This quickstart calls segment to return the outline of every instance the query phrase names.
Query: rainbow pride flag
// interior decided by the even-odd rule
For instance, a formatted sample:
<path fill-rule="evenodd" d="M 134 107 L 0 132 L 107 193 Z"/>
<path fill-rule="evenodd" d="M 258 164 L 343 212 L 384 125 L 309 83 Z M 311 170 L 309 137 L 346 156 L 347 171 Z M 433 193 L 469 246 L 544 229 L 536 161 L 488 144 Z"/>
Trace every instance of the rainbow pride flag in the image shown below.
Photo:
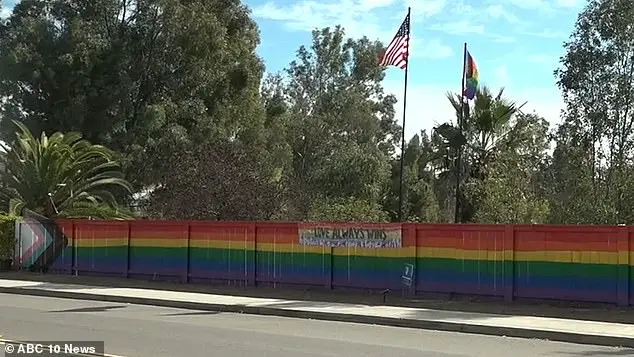
<path fill-rule="evenodd" d="M 469 52 L 467 50 L 465 58 L 465 74 L 464 72 L 465 80 L 464 92 L 463 94 L 466 98 L 470 100 L 474 98 L 477 90 L 479 79 L 479 72 L 475 61 Z"/>

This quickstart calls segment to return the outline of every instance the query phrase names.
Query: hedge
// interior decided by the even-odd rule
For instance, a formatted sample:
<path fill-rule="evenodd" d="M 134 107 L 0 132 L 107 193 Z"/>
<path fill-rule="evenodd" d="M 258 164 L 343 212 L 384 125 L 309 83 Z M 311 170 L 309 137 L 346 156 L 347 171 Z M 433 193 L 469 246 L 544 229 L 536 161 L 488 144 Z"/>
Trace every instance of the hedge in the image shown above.
<path fill-rule="evenodd" d="M 18 218 L 18 217 L 4 213 L 0 213 L 0 260 L 6 260 L 14 258 L 15 240 L 15 222 Z"/>

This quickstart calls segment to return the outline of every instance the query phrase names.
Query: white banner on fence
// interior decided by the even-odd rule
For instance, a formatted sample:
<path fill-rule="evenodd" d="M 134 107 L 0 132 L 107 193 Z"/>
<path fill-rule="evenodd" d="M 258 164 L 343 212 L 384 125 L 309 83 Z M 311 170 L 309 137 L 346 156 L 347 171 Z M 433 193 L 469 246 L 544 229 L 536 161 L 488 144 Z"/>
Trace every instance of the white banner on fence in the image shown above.
<path fill-rule="evenodd" d="M 308 226 L 299 228 L 300 245 L 338 247 L 353 247 L 376 248 L 396 248 L 401 247 L 401 227 L 386 227 L 336 226 Z"/>

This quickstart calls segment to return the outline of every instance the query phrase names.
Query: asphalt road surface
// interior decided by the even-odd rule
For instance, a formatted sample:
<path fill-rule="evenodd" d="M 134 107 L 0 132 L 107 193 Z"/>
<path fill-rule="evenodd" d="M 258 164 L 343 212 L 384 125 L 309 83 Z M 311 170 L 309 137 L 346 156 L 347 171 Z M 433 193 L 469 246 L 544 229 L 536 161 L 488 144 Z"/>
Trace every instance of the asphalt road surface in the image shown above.
<path fill-rule="evenodd" d="M 145 306 L 0 294 L 0 333 L 3 339 L 26 341 L 43 340 L 105 340 L 106 352 L 127 357 L 208 357 L 212 356 L 233 357 L 342 357 L 574 357 L 597 357 L 634 356 L 634 350 L 568 344 L 544 341 L 484 336 L 357 324 L 175 309 Z"/>

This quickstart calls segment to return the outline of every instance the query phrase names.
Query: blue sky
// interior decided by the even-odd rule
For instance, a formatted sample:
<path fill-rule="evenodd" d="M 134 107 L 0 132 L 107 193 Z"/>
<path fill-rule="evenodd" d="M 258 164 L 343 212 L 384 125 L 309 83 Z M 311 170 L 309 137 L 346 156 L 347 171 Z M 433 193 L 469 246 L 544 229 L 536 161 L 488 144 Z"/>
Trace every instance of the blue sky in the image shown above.
<path fill-rule="evenodd" d="M 446 91 L 459 91 L 462 67 L 462 49 L 465 41 L 480 68 L 480 81 L 496 89 L 504 86 L 509 97 L 519 102 L 529 101 L 524 111 L 536 111 L 552 123 L 558 123 L 562 102 L 553 74 L 564 51 L 562 45 L 572 31 L 577 16 L 587 0 L 245 0 L 261 29 L 261 44 L 259 50 L 269 71 L 281 70 L 293 57 L 300 44 L 309 44 L 311 29 L 342 24 L 350 37 L 366 36 L 388 43 L 393 37 L 404 17 L 409 5 L 412 9 L 412 40 L 410 60 L 406 133 L 410 136 L 422 129 L 431 129 L 435 124 L 453 119 L 454 113 L 445 96 Z M 384 85 L 385 89 L 402 99 L 404 72 L 396 68 L 389 68 Z M 397 105 L 397 119 L 401 121 L 402 103 Z"/>
<path fill-rule="evenodd" d="M 342 25 L 350 38 L 365 36 L 388 43 L 394 35 L 405 15 L 409 5 L 412 9 L 412 41 L 411 45 L 406 133 L 410 136 L 422 129 L 429 129 L 436 124 L 453 118 L 453 112 L 445 97 L 447 90 L 459 91 L 462 66 L 462 48 L 464 42 L 468 42 L 469 49 L 479 66 L 481 82 L 495 89 L 505 86 L 507 95 L 518 102 L 529 101 L 525 109 L 536 111 L 552 123 L 558 122 L 562 102 L 553 74 L 563 53 L 562 45 L 571 32 L 578 13 L 587 0 L 245 0 L 261 29 L 261 44 L 258 50 L 270 72 L 280 71 L 293 59 L 298 46 L 310 43 L 310 32 L 315 28 Z M 402 113 L 403 81 L 404 71 L 390 67 L 384 85 L 385 89 L 398 97 L 397 117 L 400 122 Z M 11 7 L 13 1 L 4 1 L 5 6 Z M 5 16 L 9 13 L 6 7 L 1 13 Z"/>

